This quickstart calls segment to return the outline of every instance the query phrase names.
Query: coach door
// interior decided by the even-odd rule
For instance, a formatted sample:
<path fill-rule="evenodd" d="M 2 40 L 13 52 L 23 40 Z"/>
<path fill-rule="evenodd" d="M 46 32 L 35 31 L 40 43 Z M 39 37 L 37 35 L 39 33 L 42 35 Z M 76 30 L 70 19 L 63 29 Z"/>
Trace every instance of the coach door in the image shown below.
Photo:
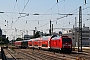
<path fill-rule="evenodd" d="M 38 42 L 38 46 L 41 47 L 42 47 L 42 41 L 40 39 Z"/>

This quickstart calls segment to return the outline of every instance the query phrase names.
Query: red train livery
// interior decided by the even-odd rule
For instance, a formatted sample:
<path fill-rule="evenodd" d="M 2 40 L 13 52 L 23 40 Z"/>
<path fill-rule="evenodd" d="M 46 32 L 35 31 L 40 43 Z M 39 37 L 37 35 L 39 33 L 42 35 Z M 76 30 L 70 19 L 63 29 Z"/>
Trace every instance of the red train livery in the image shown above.
<path fill-rule="evenodd" d="M 62 51 L 66 51 L 71 52 L 72 50 L 72 39 L 68 36 L 64 36 L 54 35 L 52 36 L 46 36 L 39 38 L 32 39 L 28 40 L 18 41 L 15 42 L 15 46 L 23 48 L 31 47 L 32 48 L 38 48 L 41 49 L 39 48 L 44 49 L 50 49 L 51 50 L 52 49 Z"/>

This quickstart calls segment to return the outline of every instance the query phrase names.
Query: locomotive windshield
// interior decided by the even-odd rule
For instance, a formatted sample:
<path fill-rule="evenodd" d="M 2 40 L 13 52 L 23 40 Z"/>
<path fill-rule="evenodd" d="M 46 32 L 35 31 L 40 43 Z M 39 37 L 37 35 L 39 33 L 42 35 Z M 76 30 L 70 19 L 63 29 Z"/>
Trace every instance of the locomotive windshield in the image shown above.
<path fill-rule="evenodd" d="M 62 41 L 65 42 L 70 42 L 71 40 L 71 38 L 62 38 Z"/>

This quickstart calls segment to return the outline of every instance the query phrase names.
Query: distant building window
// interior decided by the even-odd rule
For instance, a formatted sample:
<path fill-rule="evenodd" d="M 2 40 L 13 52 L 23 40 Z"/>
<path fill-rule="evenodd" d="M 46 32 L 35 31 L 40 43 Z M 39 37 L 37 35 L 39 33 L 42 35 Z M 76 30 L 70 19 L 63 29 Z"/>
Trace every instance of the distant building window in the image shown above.
<path fill-rule="evenodd" d="M 89 45 L 89 42 L 82 42 L 82 45 Z"/>
<path fill-rule="evenodd" d="M 84 35 L 86 34 L 82 35 L 82 37 L 89 37 L 89 35 Z"/>
<path fill-rule="evenodd" d="M 89 31 L 82 31 L 82 33 L 90 33 Z"/>
<path fill-rule="evenodd" d="M 82 40 L 88 40 L 90 38 L 82 38 Z"/>

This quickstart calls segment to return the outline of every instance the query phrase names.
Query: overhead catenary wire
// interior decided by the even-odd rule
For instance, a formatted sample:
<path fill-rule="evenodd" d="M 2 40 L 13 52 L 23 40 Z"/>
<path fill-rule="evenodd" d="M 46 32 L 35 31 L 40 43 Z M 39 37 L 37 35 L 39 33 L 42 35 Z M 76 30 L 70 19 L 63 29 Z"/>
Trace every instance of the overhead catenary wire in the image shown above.
<path fill-rule="evenodd" d="M 52 10 L 52 9 L 57 3 L 52 7 L 44 14 L 39 18 L 37 20 L 44 16 L 45 14 L 51 10 Z M 40 28 L 48 24 L 49 23 L 47 23 L 43 25 L 38 27 L 39 28 Z"/>
<path fill-rule="evenodd" d="M 77 14 L 74 14 L 74 15 L 77 15 Z M 45 14 L 43 14 L 44 16 Z M 77 13 L 75 12 L 75 13 Z M 77 10 L 77 9 L 76 9 Z M 78 11 L 77 12 L 78 12 Z M 62 15 L 62 14 L 61 14 Z"/>
<path fill-rule="evenodd" d="M 59 3 L 59 0 L 58 2 L 57 0 L 58 3 L 55 3 L 56 4 L 52 6 L 48 11 L 43 14 L 42 15 L 40 18 L 36 19 L 37 20 L 44 16 L 44 15 L 48 15 L 45 13 L 47 13 L 51 10 Z M 60 2 L 62 2 L 63 2 L 63 0 L 61 1 Z"/>
<path fill-rule="evenodd" d="M 59 18 L 57 20 L 51 21 L 53 22 L 63 18 L 68 16 L 71 15 L 71 16 L 80 11 L 75 11 L 77 12 L 71 13 L 71 12 L 68 14 L 64 16 Z M 87 7 L 82 9 L 83 10 L 88 9 L 86 8 L 90 8 L 90 6 Z M 76 8 L 74 11 L 77 10 Z"/>
<path fill-rule="evenodd" d="M 58 13 L 59 15 L 59 9 L 58 2 L 60 1 L 57 0 L 57 5 Z"/>
<path fill-rule="evenodd" d="M 57 3 L 46 12 L 44 12 L 46 13 L 44 14 L 39 18 L 35 20 L 37 20 L 44 16 L 44 15 L 49 12 L 49 11 L 53 9 L 53 8 Z"/>
<path fill-rule="evenodd" d="M 28 0 L 26 4 L 25 4 L 23 9 L 22 12 L 24 11 L 26 7 L 29 2 L 29 0 Z"/>
<path fill-rule="evenodd" d="M 87 8 L 86 9 L 87 15 L 90 16 L 90 14 L 88 12 Z M 85 7 L 87 7 L 86 3 L 87 4 L 86 0 L 85 0 Z M 88 20 L 88 19 L 87 18 L 87 20 Z"/>
<path fill-rule="evenodd" d="M 82 9 L 83 10 L 84 10 L 88 8 L 90 8 L 90 6 Z M 88 21 L 90 18 L 87 19 L 82 22 Z M 74 25 L 72 24 L 70 24 L 65 26 L 64 27 L 71 25 Z M 77 10 L 77 12 L 78 12 L 78 11 Z M 88 14 L 87 13 L 87 15 L 88 15 Z"/>
<path fill-rule="evenodd" d="M 11 16 L 9 16 L 5 14 L 6 16 L 10 17 L 13 22 L 13 16 L 16 5 L 17 1 L 16 0 L 13 10 L 13 12 L 1 12 L 4 13 L 12 13 Z M 1 19 L 6 20 L 4 18 Z M 10 24 L 10 26 L 11 26 L 11 25 Z"/>
<path fill-rule="evenodd" d="M 22 16 L 21 15 L 20 13 L 20 17 L 19 19 L 19 16 L 11 26 L 12 27 L 21 17 L 24 17 Z M 26 7 L 29 2 L 29 0 L 28 0 L 26 4 L 25 4 L 23 9 L 21 13 L 24 13 L 22 12 L 24 11 Z"/>
<path fill-rule="evenodd" d="M 18 9 L 19 15 L 20 13 L 20 9 L 18 3 L 17 4 Z"/>
<path fill-rule="evenodd" d="M 39 28 L 40 28 L 47 25 L 48 23 L 44 24 L 43 25 L 38 27 Z"/>
<path fill-rule="evenodd" d="M 13 17 L 14 11 L 16 6 L 17 0 L 16 1 L 13 9 L 12 16 L 11 14 L 12 19 L 11 19 L 13 22 Z M 12 22 L 11 21 L 11 26 L 12 26 Z M 11 27 L 11 28 L 12 28 L 12 27 Z"/>
<path fill-rule="evenodd" d="M 66 27 L 72 25 L 73 25 L 75 24 L 72 23 L 68 24 L 62 27 Z M 84 20 L 81 22 L 85 22 L 90 20 L 90 18 L 88 18 Z M 78 23 L 78 22 L 77 21 L 77 23 Z"/>
<path fill-rule="evenodd" d="M 87 19 L 82 21 L 85 22 L 90 20 L 90 18 Z"/>
<path fill-rule="evenodd" d="M 37 20 L 41 18 L 42 17 L 51 10 L 55 7 L 54 6 L 56 6 L 59 2 L 58 0 L 57 0 L 57 4 L 56 2 L 55 5 L 51 7 L 46 13 L 45 11 L 45 14 L 44 14 L 39 18 L 35 20 Z M 48 23 L 45 24 L 41 26 L 42 27 L 48 24 Z M 61 1 L 60 2 L 61 2 L 65 1 L 63 0 Z M 38 28 L 40 28 L 39 26 Z"/>
<path fill-rule="evenodd" d="M 0 17 L 4 20 L 6 19 L 4 18 L 3 18 L 0 14 Z M 3 26 L 5 24 L 1 22 L 0 22 Z"/>
<path fill-rule="evenodd" d="M 40 26 L 39 27 L 39 28 L 45 26 L 49 24 L 49 23 L 45 24 L 44 24 Z M 39 14 L 42 15 L 51 15 L 49 14 Z M 75 14 L 72 15 L 79 15 L 75 13 Z M 57 17 L 55 20 L 57 21 Z M 75 12 L 77 9 L 74 11 Z M 49 18 L 48 20 L 50 20 Z M 39 19 L 38 21 L 40 21 Z M 87 19 L 86 21 L 88 21 Z M 61 13 L 61 15 L 62 15 L 62 14 Z M 52 19 L 52 21 L 53 21 L 53 20 Z M 69 25 L 70 25 L 70 24 L 69 23 Z"/>
<path fill-rule="evenodd" d="M 71 11 L 69 14 L 66 14 L 65 16 L 62 16 L 62 17 L 58 18 L 56 20 L 53 20 L 52 22 L 58 21 L 56 21 L 63 18 L 68 17 L 70 14 L 71 16 L 80 11 L 77 11 L 79 8 L 77 8 L 75 10 Z M 82 9 L 83 10 L 90 8 L 90 6 L 87 7 Z M 84 6 L 85 4 L 81 6 Z M 42 27 L 45 25 L 41 26 Z M 49 23 L 47 23 L 48 25 Z M 74 12 L 74 11 L 76 11 Z M 86 3 L 87 4 L 87 3 Z M 73 13 L 72 13 L 73 12 Z M 88 14 L 87 14 L 88 15 Z M 40 28 L 40 27 L 39 28 Z"/>
<path fill-rule="evenodd" d="M 67 16 L 61 17 L 62 18 L 67 17 L 69 15 L 65 15 Z M 75 13 L 79 12 L 77 11 L 76 10 L 78 9 L 78 7 L 75 11 L 76 11 L 77 12 L 73 12 Z M 56 21 L 59 20 L 58 18 Z M 44 13 L 43 15 L 45 15 Z M 76 14 L 72 14 L 74 15 Z M 70 11 L 70 13 L 71 13 L 71 12 Z M 44 26 L 44 25 L 43 24 L 43 26 Z"/>

